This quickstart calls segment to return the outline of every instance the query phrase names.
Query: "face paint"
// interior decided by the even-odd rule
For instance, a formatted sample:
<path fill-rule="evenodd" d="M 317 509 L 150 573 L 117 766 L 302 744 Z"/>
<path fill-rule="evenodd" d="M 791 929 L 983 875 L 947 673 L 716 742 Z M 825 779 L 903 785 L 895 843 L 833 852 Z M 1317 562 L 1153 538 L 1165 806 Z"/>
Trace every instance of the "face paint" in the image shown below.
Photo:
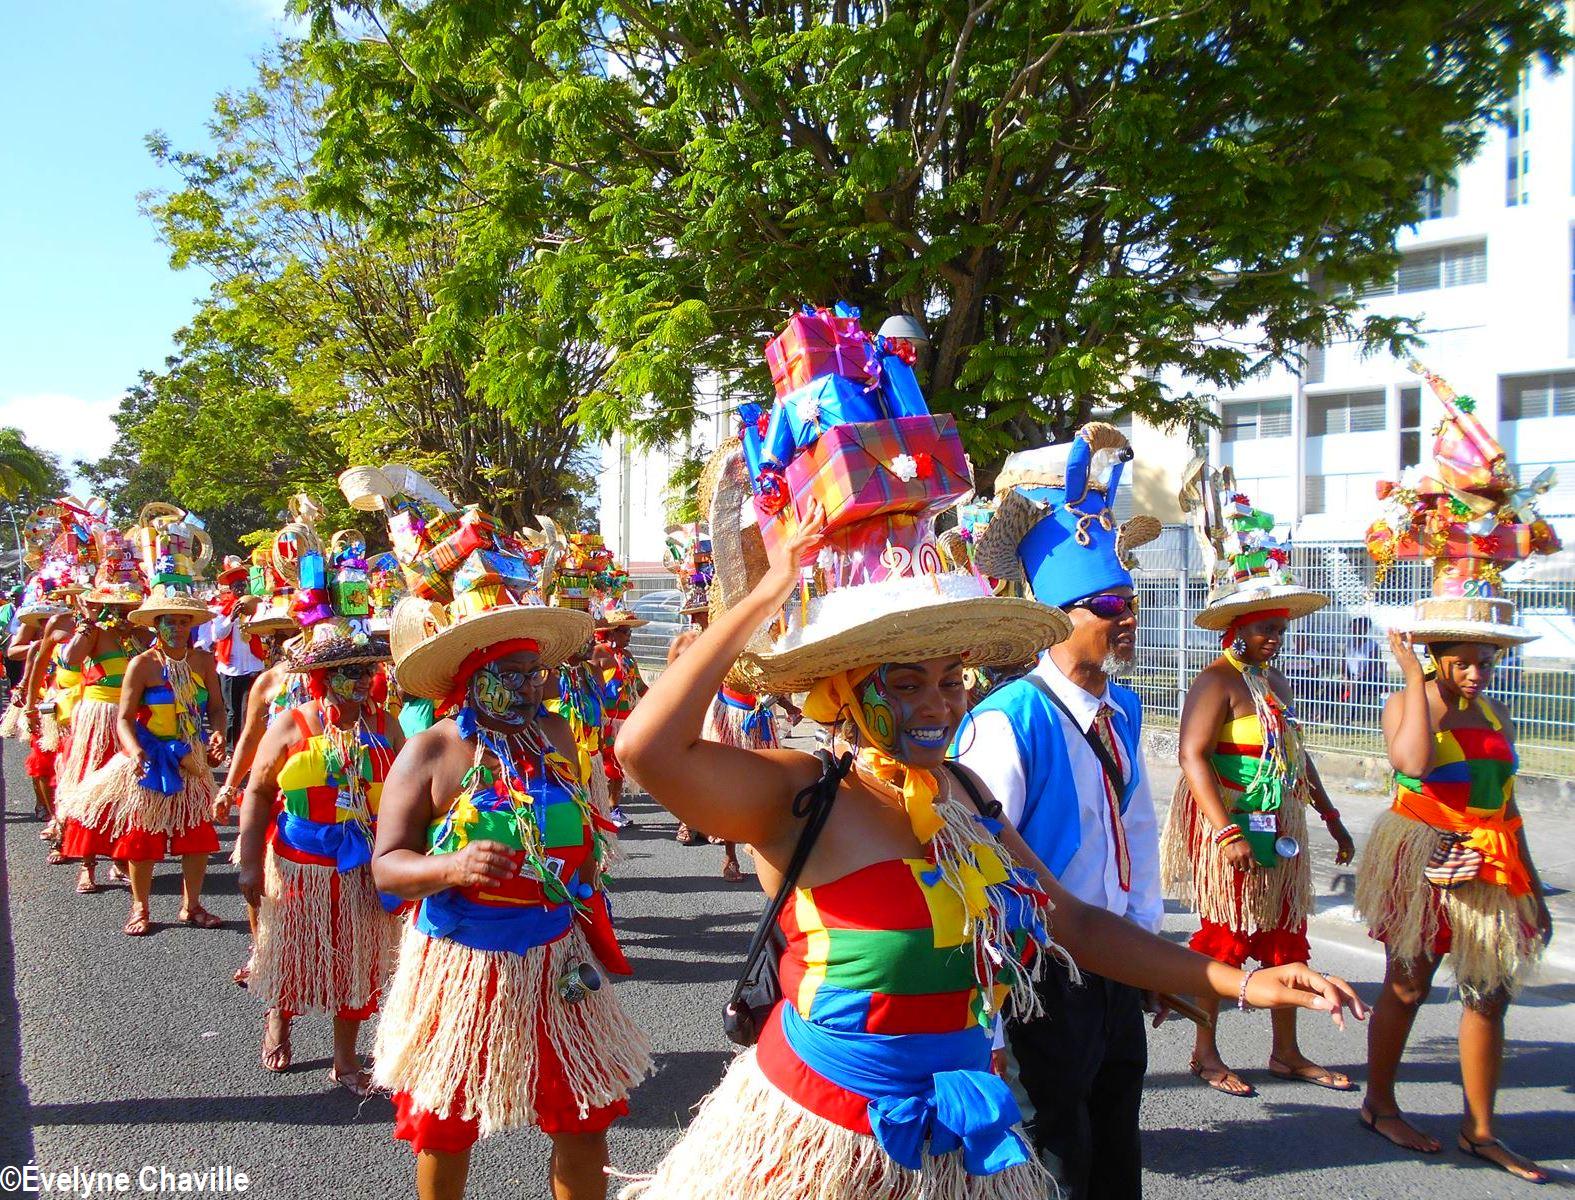
<path fill-rule="evenodd" d="M 370 683 L 370 674 L 358 671 L 331 671 L 328 677 L 329 688 L 339 700 L 349 703 L 363 703 L 369 691 Z"/>
<path fill-rule="evenodd" d="M 179 637 L 186 631 L 187 627 L 180 618 L 165 616 L 156 619 L 155 628 L 160 640 L 169 645 L 175 645 Z"/>
<path fill-rule="evenodd" d="M 512 671 L 500 672 L 490 664 L 479 669 L 473 675 L 468 688 L 471 702 L 485 718 L 496 723 L 515 725 L 523 724 L 529 714 L 528 699 L 524 692 L 530 678 L 525 673 Z"/>

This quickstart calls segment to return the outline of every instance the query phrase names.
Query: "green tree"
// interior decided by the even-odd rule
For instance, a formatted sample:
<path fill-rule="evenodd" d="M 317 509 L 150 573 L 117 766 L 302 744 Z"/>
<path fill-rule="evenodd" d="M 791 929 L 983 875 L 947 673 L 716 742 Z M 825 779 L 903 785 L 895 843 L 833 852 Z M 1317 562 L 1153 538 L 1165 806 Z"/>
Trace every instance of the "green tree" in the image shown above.
<path fill-rule="evenodd" d="M 453 279 L 454 217 L 432 213 L 405 221 L 398 231 L 374 231 L 360 220 L 314 209 L 304 200 L 304 177 L 313 151 L 320 94 L 287 46 L 261 67 L 258 87 L 216 102 L 211 153 L 180 152 L 159 134 L 148 139 L 152 153 L 181 179 L 174 191 L 145 195 L 144 207 L 169 246 L 174 267 L 199 266 L 213 278 L 212 289 L 164 371 L 146 374 L 121 405 L 121 445 L 103 472 L 135 495 L 154 485 L 222 526 L 224 549 L 253 521 L 270 524 L 290 494 L 307 489 L 337 523 L 369 521 L 346 510 L 333 481 L 351 463 L 411 462 L 460 500 L 483 502 L 505 525 L 518 526 L 535 512 L 579 515 L 586 486 L 582 435 L 562 405 L 535 412 L 488 402 L 475 393 L 468 376 L 483 350 L 469 316 L 451 309 L 444 316 L 444 337 L 432 336 L 440 289 Z"/>
<path fill-rule="evenodd" d="M 0 500 L 17 501 L 25 496 L 45 497 L 64 485 L 64 481 L 57 460 L 47 452 L 40 452 L 29 445 L 21 431 L 12 427 L 0 428 Z"/>
<path fill-rule="evenodd" d="M 589 433 L 621 428 L 652 443 L 673 439 L 692 421 L 696 376 L 708 371 L 769 396 L 759 337 L 801 300 L 850 299 L 875 320 L 895 310 L 923 318 L 932 333 L 926 372 L 932 405 L 971 417 L 966 430 L 980 463 L 1066 431 L 1111 404 L 1171 425 L 1201 416 L 1200 397 L 1161 382 L 1169 369 L 1221 388 L 1332 337 L 1400 351 L 1408 324 L 1359 311 L 1350 288 L 1393 271 L 1395 234 L 1419 217 L 1418 189 L 1471 155 L 1530 56 L 1566 53 L 1562 4 L 1517 0 L 1442 6 L 1433 1 L 1023 0 L 609 0 L 296 0 L 312 18 L 311 62 L 329 88 L 312 196 L 324 206 L 396 231 L 433 208 L 455 215 L 454 267 L 438 291 L 432 338 L 462 346 L 460 330 L 487 348 L 471 375 L 488 396 L 539 365 L 557 335 L 598 362 L 572 399 Z M 492 302 L 505 290 L 526 300 L 525 310 Z"/>

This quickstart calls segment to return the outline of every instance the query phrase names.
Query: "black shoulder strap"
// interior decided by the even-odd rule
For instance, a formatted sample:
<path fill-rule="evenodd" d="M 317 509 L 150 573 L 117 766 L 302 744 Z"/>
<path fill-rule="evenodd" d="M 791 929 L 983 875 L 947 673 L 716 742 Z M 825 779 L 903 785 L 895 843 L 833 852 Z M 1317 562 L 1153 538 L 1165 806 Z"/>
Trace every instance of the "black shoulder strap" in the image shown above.
<path fill-rule="evenodd" d="M 747 989 L 761 954 L 765 951 L 773 929 L 788 898 L 794 891 L 797 881 L 819 835 L 827 821 L 841 783 L 852 767 L 853 755 L 847 752 L 836 760 L 828 750 L 822 749 L 815 754 L 823 766 L 819 779 L 796 795 L 792 805 L 795 816 L 807 818 L 776 894 L 767 905 L 748 949 L 739 981 L 734 990 L 732 1000 L 737 1001 Z"/>
<path fill-rule="evenodd" d="M 1083 729 L 1067 705 L 1041 677 L 1031 672 L 1026 678 L 1064 714 L 1074 727 L 1078 729 L 1096 757 L 1118 797 L 1125 797 L 1127 781 L 1124 774 L 1106 746 L 1091 729 Z"/>
<path fill-rule="evenodd" d="M 946 767 L 962 786 L 969 796 L 977 812 L 983 817 L 990 820 L 1001 820 L 1003 808 L 997 800 L 986 801 L 976 784 L 971 773 L 962 767 L 959 763 L 948 761 Z"/>

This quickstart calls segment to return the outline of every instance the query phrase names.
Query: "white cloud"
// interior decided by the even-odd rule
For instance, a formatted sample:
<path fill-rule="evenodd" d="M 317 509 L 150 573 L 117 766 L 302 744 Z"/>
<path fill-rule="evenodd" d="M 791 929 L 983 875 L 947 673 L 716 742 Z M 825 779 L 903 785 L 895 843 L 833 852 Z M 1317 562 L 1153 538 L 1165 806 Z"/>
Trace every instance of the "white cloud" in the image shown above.
<path fill-rule="evenodd" d="M 20 429 L 30 445 L 56 454 L 69 474 L 74 459 L 97 459 L 108 451 L 115 439 L 116 431 L 112 418 L 118 407 L 119 396 L 92 399 L 61 393 L 35 393 L 0 395 L 0 426 Z"/>
<path fill-rule="evenodd" d="M 227 0 L 231 6 L 281 32 L 294 36 L 303 36 L 309 27 L 304 19 L 288 11 L 288 0 Z"/>

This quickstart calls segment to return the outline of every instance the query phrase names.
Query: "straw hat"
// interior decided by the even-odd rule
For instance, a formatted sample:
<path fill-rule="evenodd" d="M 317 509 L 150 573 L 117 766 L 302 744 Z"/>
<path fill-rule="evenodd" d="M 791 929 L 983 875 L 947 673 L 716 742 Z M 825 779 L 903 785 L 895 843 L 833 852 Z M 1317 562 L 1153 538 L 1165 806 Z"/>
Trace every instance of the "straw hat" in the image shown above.
<path fill-rule="evenodd" d="M 17 620 L 24 626 L 31 626 L 45 622 L 54 617 L 70 613 L 71 609 L 63 604 L 45 600 L 31 603 L 20 608 L 17 613 Z"/>
<path fill-rule="evenodd" d="M 632 629 L 642 627 L 649 624 L 648 620 L 634 615 L 626 610 L 615 608 L 609 608 L 604 610 L 599 622 L 600 626 L 608 629 L 617 628 L 627 628 Z"/>
<path fill-rule="evenodd" d="M 1437 428 L 1431 465 L 1409 469 L 1398 482 L 1379 484 L 1379 498 L 1386 502 L 1386 512 L 1367 530 L 1367 550 L 1379 565 L 1379 580 L 1396 559 L 1429 558 L 1434 566 L 1431 594 L 1414 602 L 1412 619 L 1398 627 L 1420 643 L 1471 642 L 1504 648 L 1534 640 L 1538 635 L 1517 624 L 1515 604 L 1502 594 L 1502 569 L 1520 560 L 1559 551 L 1561 541 L 1536 508 L 1537 498 L 1553 484 L 1546 473 L 1524 488 L 1518 482 L 1502 447 L 1475 416 L 1471 398 L 1458 396 L 1446 381 L 1413 362 L 1410 369 L 1424 377 L 1447 413 Z"/>
<path fill-rule="evenodd" d="M 262 637 L 300 629 L 297 621 L 284 607 L 276 605 L 260 606 L 254 615 L 242 623 L 242 629 L 247 635 Z"/>
<path fill-rule="evenodd" d="M 299 674 L 345 666 L 391 662 L 390 648 L 387 639 L 353 631 L 346 622 L 330 620 L 313 625 L 308 637 L 287 656 L 286 667 L 292 673 Z"/>
<path fill-rule="evenodd" d="M 145 598 L 141 588 L 137 585 L 128 583 L 106 583 L 100 582 L 81 596 L 85 603 L 103 606 L 115 606 L 138 607 Z"/>
<path fill-rule="evenodd" d="M 1195 535 L 1210 566 L 1210 589 L 1205 608 L 1193 617 L 1195 626 L 1217 632 L 1227 631 L 1236 620 L 1263 609 L 1284 612 L 1288 619 L 1297 619 L 1323 608 L 1331 601 L 1327 595 L 1297 584 L 1289 565 L 1290 546 L 1273 535 L 1274 516 L 1253 506 L 1247 496 L 1237 489 L 1231 468 L 1213 470 L 1199 457 L 1186 468 L 1178 501 L 1191 518 Z"/>
<path fill-rule="evenodd" d="M 744 655 L 744 671 L 758 679 L 760 690 L 780 693 L 805 691 L 836 672 L 892 662 L 917 662 L 960 656 L 972 667 L 1024 664 L 1071 633 L 1071 622 L 1061 609 L 1024 599 L 995 596 L 979 575 L 950 572 L 926 578 L 891 579 L 836 590 L 810 601 L 808 622 L 782 636 L 767 653 Z"/>
<path fill-rule="evenodd" d="M 184 616 L 193 618 L 193 627 L 212 620 L 213 614 L 203 602 L 189 592 L 178 590 L 178 585 L 156 584 L 151 589 L 146 599 L 128 617 L 133 623 L 150 627 L 162 616 Z"/>
<path fill-rule="evenodd" d="M 447 624 L 447 615 L 443 605 L 436 601 L 413 596 L 405 596 L 396 603 L 391 613 L 389 636 L 392 657 L 396 665 L 404 659 L 412 649 L 436 633 Z"/>
<path fill-rule="evenodd" d="M 396 665 L 397 681 L 406 693 L 435 700 L 444 698 L 451 692 L 461 664 L 476 650 L 504 641 L 529 637 L 537 642 L 540 665 L 551 668 L 560 665 L 585 643 L 594 629 L 589 614 L 580 610 L 535 604 L 511 604 L 453 621 L 444 609 L 445 625 L 438 632 L 409 651 Z"/>

